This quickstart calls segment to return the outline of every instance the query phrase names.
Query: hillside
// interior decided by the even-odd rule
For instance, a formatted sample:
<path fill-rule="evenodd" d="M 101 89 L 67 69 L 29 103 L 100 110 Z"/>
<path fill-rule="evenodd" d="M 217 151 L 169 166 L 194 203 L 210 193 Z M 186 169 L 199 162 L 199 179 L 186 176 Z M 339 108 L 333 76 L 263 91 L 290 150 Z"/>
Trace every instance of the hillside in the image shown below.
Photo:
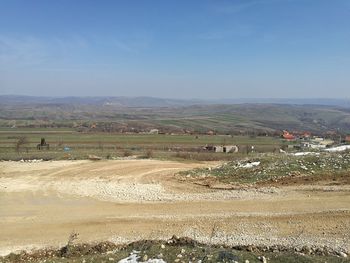
<path fill-rule="evenodd" d="M 182 132 L 187 131 L 203 133 L 212 130 L 219 133 L 227 133 L 266 132 L 271 133 L 285 129 L 291 130 L 310 131 L 316 133 L 320 133 L 332 130 L 340 131 L 347 134 L 350 130 L 350 108 L 330 105 L 313 105 L 262 103 L 225 104 L 213 104 L 192 100 L 171 100 L 152 98 L 136 98 L 110 97 L 82 98 L 78 97 L 62 98 L 0 96 L 0 127 L 6 128 L 15 127 L 46 127 L 89 128 L 95 123 L 98 130 L 115 132 L 126 131 L 147 131 L 153 128 L 157 128 L 165 132 Z"/>

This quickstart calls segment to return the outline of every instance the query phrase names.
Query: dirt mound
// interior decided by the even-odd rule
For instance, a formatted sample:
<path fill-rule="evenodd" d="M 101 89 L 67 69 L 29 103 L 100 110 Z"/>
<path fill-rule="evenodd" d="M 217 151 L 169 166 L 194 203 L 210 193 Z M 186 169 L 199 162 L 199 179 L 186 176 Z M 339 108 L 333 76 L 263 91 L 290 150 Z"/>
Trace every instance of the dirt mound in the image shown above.
<path fill-rule="evenodd" d="M 25 262 L 38 261 L 56 258 L 75 258 L 88 255 L 103 254 L 109 251 L 112 251 L 121 247 L 111 242 L 105 241 L 107 242 L 103 242 L 88 244 L 90 243 L 76 244 L 68 246 L 67 245 L 59 249 L 50 248 L 35 250 L 30 252 L 22 251 L 18 253 L 12 253 L 6 257 L 0 258 L 0 263 L 2 259 L 5 262 Z"/>
<path fill-rule="evenodd" d="M 233 260 L 241 262 L 245 259 L 253 260 L 251 262 L 258 262 L 266 255 L 273 262 L 284 262 L 291 257 L 296 262 L 310 262 L 305 260 L 320 262 L 326 261 L 331 262 L 349 262 L 347 259 L 347 254 L 341 251 L 335 251 L 326 247 L 313 247 L 305 246 L 300 249 L 278 245 L 268 247 L 266 246 L 253 246 L 255 245 L 229 247 L 223 244 L 211 245 L 201 244 L 191 238 L 174 236 L 168 240 L 142 240 L 125 245 L 116 245 L 110 242 L 103 242 L 91 244 L 86 243 L 82 244 L 75 244 L 68 247 L 65 246 L 60 249 L 43 249 L 30 252 L 22 252 L 15 254 L 11 254 L 5 257 L 0 257 L 0 262 L 8 263 L 17 262 L 44 262 L 48 261 L 57 262 L 88 262 L 104 262 L 108 261 L 117 262 L 127 255 L 135 255 L 135 258 L 142 258 L 142 261 L 147 261 L 148 258 L 159 259 L 163 259 L 167 262 L 179 262 L 179 259 L 189 261 L 199 259 L 210 262 L 230 262 Z"/>

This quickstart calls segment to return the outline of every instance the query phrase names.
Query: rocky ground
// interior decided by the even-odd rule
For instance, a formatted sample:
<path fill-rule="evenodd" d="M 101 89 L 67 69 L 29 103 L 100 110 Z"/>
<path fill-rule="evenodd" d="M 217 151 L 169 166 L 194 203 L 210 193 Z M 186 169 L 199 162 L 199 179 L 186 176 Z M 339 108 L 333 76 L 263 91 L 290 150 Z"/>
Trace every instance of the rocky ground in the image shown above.
<path fill-rule="evenodd" d="M 185 163 L 154 160 L 113 160 L 105 161 L 0 162 L 0 227 L 1 231 L 0 248 L 2 255 L 15 251 L 52 246 L 56 247 L 63 246 L 67 241 L 67 236 L 74 230 L 80 234 L 79 238 L 80 242 L 93 242 L 101 240 L 108 240 L 117 244 L 126 243 L 143 239 L 169 239 L 173 234 L 190 237 L 197 242 L 214 245 L 219 244 L 229 247 L 249 246 L 264 248 L 268 253 L 270 248 L 305 254 L 320 254 L 324 251 L 333 256 L 347 256 L 350 251 L 350 187 L 345 178 L 346 174 L 336 178 L 325 177 L 321 180 L 301 181 L 296 184 L 287 184 L 272 182 L 265 185 L 251 183 L 238 187 L 227 188 L 227 182 L 211 180 L 212 185 L 197 185 L 203 180 L 194 180 L 198 175 L 187 170 L 200 168 L 194 171 L 213 171 L 232 164 L 194 163 Z M 266 168 L 266 159 L 241 160 L 240 166 L 249 164 L 253 167 L 239 167 L 234 169 L 249 169 L 254 173 Z M 301 166 L 321 166 L 323 159 L 315 164 L 310 159 L 299 157 L 291 160 Z M 342 165 L 340 171 L 346 171 L 347 157 L 335 157 L 328 162 Z M 274 165 L 284 169 L 278 156 Z M 216 177 L 209 174 L 207 178 Z"/>

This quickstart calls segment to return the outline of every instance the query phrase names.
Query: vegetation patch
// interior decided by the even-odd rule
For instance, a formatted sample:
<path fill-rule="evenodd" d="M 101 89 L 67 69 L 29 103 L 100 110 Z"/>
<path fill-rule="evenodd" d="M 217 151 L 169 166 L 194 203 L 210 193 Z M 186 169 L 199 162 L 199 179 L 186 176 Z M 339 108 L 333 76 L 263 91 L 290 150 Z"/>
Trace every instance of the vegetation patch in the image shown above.
<path fill-rule="evenodd" d="M 308 155 L 302 155 L 298 156 L 291 154 L 258 154 L 251 157 L 247 157 L 225 163 L 213 168 L 200 168 L 189 171 L 180 172 L 180 175 L 195 179 L 212 177 L 222 182 L 230 183 L 247 184 L 269 182 L 275 182 L 284 178 L 306 177 L 310 178 L 315 177 L 322 179 L 323 174 L 325 179 L 330 175 L 336 178 L 350 173 L 350 153 L 311 153 Z"/>
<path fill-rule="evenodd" d="M 85 262 L 96 262 L 100 263 L 105 262 L 129 262 L 125 259 L 133 258 L 139 262 L 247 262 L 251 263 L 260 262 L 269 262 L 273 263 L 288 262 L 327 262 L 331 263 L 350 262 L 345 253 L 341 253 L 325 248 L 313 248 L 305 247 L 299 250 L 282 246 L 265 247 L 253 246 L 239 246 L 231 247 L 220 245 L 208 245 L 199 243 L 192 239 L 185 237 L 181 238 L 174 236 L 168 240 L 142 240 L 125 245 L 118 245 L 108 242 L 104 242 L 96 244 L 79 244 L 71 245 L 67 254 L 67 246 L 60 249 L 45 249 L 29 252 L 21 252 L 17 254 L 11 254 L 5 257 L 0 257 L 0 262 L 6 263 L 19 262 L 44 262 L 48 263 Z"/>

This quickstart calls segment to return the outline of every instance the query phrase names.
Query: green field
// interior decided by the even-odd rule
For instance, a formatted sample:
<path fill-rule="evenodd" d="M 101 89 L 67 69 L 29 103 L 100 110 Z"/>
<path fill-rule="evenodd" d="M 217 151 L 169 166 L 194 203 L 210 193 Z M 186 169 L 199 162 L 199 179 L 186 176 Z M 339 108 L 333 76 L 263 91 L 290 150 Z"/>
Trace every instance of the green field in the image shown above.
<path fill-rule="evenodd" d="M 86 158 L 88 154 L 95 154 L 104 157 L 108 155 L 111 157 L 126 156 L 125 151 L 128 151 L 128 155 L 141 155 L 146 151 L 153 151 L 154 157 L 167 157 L 176 152 L 201 152 L 204 145 L 238 145 L 242 149 L 254 145 L 258 151 L 269 151 L 281 146 L 284 142 L 280 138 L 264 136 L 260 137 L 217 135 L 181 135 L 159 134 L 131 134 L 109 133 L 96 132 L 94 133 L 82 133 L 67 129 L 42 128 L 40 129 L 0 129 L 0 159 L 13 159 L 30 158 L 59 159 L 64 158 L 69 154 L 77 159 L 82 159 Z M 40 143 L 40 138 L 45 138 L 47 143 L 51 146 L 49 150 L 37 150 L 36 146 Z M 16 144 L 21 137 L 25 138 L 26 143 L 22 145 L 19 149 L 16 149 Z M 70 150 L 65 152 L 64 147 L 68 147 Z M 219 157 L 219 153 L 212 153 Z"/>
<path fill-rule="evenodd" d="M 35 103 L 11 104 L 11 102 L 0 104 L 0 127 L 12 128 L 10 127 L 26 128 L 35 127 L 73 129 L 89 130 L 92 125 L 96 125 L 96 130 L 107 132 L 135 132 L 146 132 L 155 127 L 165 133 L 184 133 L 188 131 L 199 134 L 206 134 L 209 130 L 221 134 L 242 134 L 246 135 L 257 134 L 277 134 L 283 130 L 309 131 L 316 134 L 323 134 L 329 131 L 335 131 L 345 134 L 350 132 L 350 114 L 348 109 L 339 107 L 312 105 L 249 104 L 221 105 L 198 105 L 171 107 L 122 107 L 115 105 L 96 104 L 54 103 Z"/>

